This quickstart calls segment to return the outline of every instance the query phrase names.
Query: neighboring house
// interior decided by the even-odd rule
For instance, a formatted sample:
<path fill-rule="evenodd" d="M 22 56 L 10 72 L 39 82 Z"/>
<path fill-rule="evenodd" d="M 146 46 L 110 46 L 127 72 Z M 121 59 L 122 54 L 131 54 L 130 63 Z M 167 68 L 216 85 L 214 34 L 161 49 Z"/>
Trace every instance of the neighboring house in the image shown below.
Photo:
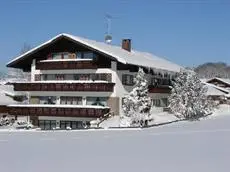
<path fill-rule="evenodd" d="M 174 78 L 176 73 L 180 71 L 181 67 L 171 62 L 148 53 L 135 51 L 131 47 L 131 39 L 123 39 L 121 47 L 82 38 L 67 34 L 60 34 L 50 40 L 19 56 L 8 63 L 7 67 L 19 68 L 31 73 L 31 82 L 13 83 L 15 91 L 19 91 L 28 95 L 30 104 L 14 105 L 10 105 L 10 114 L 17 116 L 29 116 L 34 125 L 41 127 L 43 129 L 50 129 L 57 127 L 64 129 L 68 126 L 72 128 L 80 128 L 84 122 L 88 122 L 94 119 L 102 116 L 111 111 L 118 115 L 122 112 L 122 98 L 132 90 L 134 84 L 133 80 L 138 71 L 139 66 L 143 68 L 149 81 L 149 95 L 152 99 L 153 105 L 158 106 L 167 106 L 167 101 L 170 91 L 171 78 Z"/>
<path fill-rule="evenodd" d="M 209 83 L 213 84 L 220 87 L 224 88 L 230 91 L 230 79 L 225 78 L 221 78 L 215 77 L 216 78 L 207 79 L 206 82 Z"/>
<path fill-rule="evenodd" d="M 219 102 L 225 103 L 229 103 L 230 98 L 229 94 L 230 96 L 230 79 L 226 78 L 222 78 L 214 77 L 215 78 L 208 79 L 207 78 L 205 82 L 213 87 L 214 87 L 223 92 L 224 94 L 225 92 L 224 97 L 223 99 L 223 96 L 216 96 L 215 99 L 219 99 L 221 101 Z M 223 100 L 224 98 L 224 102 Z"/>
<path fill-rule="evenodd" d="M 207 91 L 206 95 L 213 100 L 220 102 L 218 103 L 223 103 L 225 101 L 226 95 L 230 92 L 226 89 L 221 87 L 219 87 L 213 84 L 205 83 L 204 82 L 206 89 L 207 87 Z"/>

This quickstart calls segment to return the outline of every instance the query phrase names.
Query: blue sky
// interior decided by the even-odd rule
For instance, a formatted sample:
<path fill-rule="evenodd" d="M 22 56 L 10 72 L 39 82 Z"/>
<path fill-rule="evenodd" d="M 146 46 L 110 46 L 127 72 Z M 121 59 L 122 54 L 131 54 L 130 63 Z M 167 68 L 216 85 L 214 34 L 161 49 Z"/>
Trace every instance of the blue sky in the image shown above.
<path fill-rule="evenodd" d="M 120 44 L 122 38 L 132 38 L 132 48 L 139 50 L 150 52 L 161 57 L 164 57 L 174 62 L 184 66 L 192 66 L 207 62 L 215 62 L 222 61 L 230 64 L 230 1 L 212 0 L 199 0 L 185 1 L 179 0 L 175 1 L 153 0 L 8 0 L 6 1 L 0 1 L 0 49 L 1 67 L 18 54 L 24 43 L 35 46 L 49 39 L 57 34 L 64 32 L 100 41 L 103 41 L 106 30 L 106 25 L 105 14 L 108 13 L 113 16 L 112 25 L 113 44 Z"/>

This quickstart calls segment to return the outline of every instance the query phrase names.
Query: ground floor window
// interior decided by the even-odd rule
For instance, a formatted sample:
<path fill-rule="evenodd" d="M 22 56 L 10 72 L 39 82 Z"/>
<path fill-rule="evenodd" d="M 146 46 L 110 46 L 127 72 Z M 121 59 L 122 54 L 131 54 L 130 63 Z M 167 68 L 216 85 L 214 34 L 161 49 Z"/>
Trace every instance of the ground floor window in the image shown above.
<path fill-rule="evenodd" d="M 81 121 L 60 121 L 60 129 L 63 129 L 64 130 L 68 128 L 69 127 L 72 129 L 78 129 L 83 128 L 83 122 Z"/>
<path fill-rule="evenodd" d="M 162 98 L 160 99 L 152 99 L 152 106 L 161 107 L 168 107 L 169 103 L 167 98 Z"/>
<path fill-rule="evenodd" d="M 54 120 L 39 120 L 38 127 L 39 125 L 39 129 L 40 128 L 43 130 L 51 130 L 55 128 L 56 128 L 56 121 Z"/>
<path fill-rule="evenodd" d="M 166 98 L 162 98 L 163 107 L 168 107 L 169 103 L 168 99 Z"/>
<path fill-rule="evenodd" d="M 159 99 L 152 99 L 152 106 L 160 107 L 161 105 L 161 100 Z"/>

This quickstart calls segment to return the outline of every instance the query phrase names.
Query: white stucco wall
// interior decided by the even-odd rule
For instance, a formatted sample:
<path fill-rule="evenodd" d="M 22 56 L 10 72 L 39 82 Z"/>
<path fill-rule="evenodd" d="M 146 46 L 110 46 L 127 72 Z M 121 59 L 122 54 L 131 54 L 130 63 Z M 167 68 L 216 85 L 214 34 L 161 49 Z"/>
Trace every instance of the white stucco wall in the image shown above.
<path fill-rule="evenodd" d="M 34 81 L 34 75 L 37 74 L 76 74 L 80 73 L 84 74 L 95 73 L 111 73 L 112 77 L 112 82 L 115 83 L 114 90 L 113 92 L 49 92 L 51 91 L 43 92 L 30 92 L 31 97 L 32 96 L 58 96 L 56 97 L 65 96 L 79 96 L 84 98 L 87 97 L 120 97 L 119 101 L 120 111 L 121 112 L 122 101 L 122 97 L 126 95 L 132 90 L 133 86 L 127 86 L 122 84 L 122 75 L 125 74 L 130 74 L 134 76 L 138 73 L 136 72 L 131 72 L 128 70 L 117 70 L 117 62 L 113 61 L 111 61 L 111 67 L 110 69 L 106 68 L 92 69 L 62 70 L 36 70 L 36 64 L 34 59 L 33 62 L 31 66 L 31 80 Z M 151 93 L 148 95 L 152 98 L 157 99 L 167 98 L 170 94 L 157 93 Z M 148 79 L 149 75 L 147 75 Z"/>

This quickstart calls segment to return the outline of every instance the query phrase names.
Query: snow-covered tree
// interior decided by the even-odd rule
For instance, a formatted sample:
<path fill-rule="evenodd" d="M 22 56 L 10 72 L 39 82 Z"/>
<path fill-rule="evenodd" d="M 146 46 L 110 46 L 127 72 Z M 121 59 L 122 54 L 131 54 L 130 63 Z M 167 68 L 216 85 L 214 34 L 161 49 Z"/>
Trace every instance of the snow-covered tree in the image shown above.
<path fill-rule="evenodd" d="M 148 98 L 148 82 L 145 76 L 145 73 L 142 68 L 139 68 L 139 70 L 135 78 L 134 77 L 134 82 L 135 84 L 133 89 L 128 95 L 124 97 L 123 102 L 122 109 L 123 107 L 123 113 L 121 116 L 121 125 L 124 126 L 138 126 L 142 125 L 143 121 L 146 121 L 149 117 L 149 111 L 151 107 L 151 100 L 149 96 Z"/>
<path fill-rule="evenodd" d="M 8 71 L 6 79 L 7 80 L 10 82 L 25 81 L 29 81 L 30 79 L 30 73 L 26 72 L 24 72 L 20 69 L 12 68 L 8 68 Z"/>
<path fill-rule="evenodd" d="M 176 116 L 180 118 L 191 119 L 197 119 L 211 112 L 212 108 L 211 107 L 211 103 L 208 99 L 206 95 L 207 89 L 204 85 L 200 80 L 195 72 L 190 70 L 181 70 L 173 83 L 173 87 L 169 99 L 169 106 L 171 110 Z"/>
<path fill-rule="evenodd" d="M 31 80 L 30 79 L 30 74 L 29 72 L 25 72 L 21 69 L 13 68 L 8 68 L 8 70 L 6 78 L 5 79 L 7 83 L 7 81 L 10 82 L 27 81 Z M 21 55 L 27 52 L 32 49 L 31 45 L 26 43 L 24 43 L 22 48 L 21 49 L 19 54 Z"/>

